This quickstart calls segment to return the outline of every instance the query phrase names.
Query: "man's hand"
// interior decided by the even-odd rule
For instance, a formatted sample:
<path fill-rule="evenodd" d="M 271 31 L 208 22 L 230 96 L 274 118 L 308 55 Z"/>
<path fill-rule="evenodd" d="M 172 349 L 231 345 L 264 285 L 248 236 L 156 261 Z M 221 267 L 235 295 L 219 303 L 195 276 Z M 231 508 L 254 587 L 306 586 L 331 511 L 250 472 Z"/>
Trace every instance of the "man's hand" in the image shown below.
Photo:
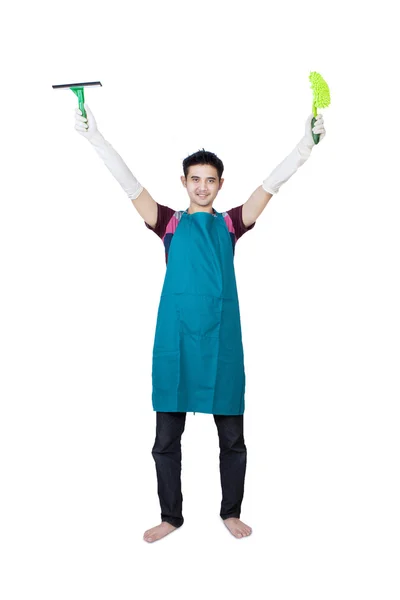
<path fill-rule="evenodd" d="M 308 148 L 312 148 L 316 145 L 313 138 L 312 133 L 316 134 L 320 134 L 319 144 L 325 136 L 326 132 L 324 126 L 323 115 L 317 115 L 315 124 L 313 128 L 311 128 L 311 123 L 314 116 L 312 113 L 307 119 L 305 129 L 305 135 L 303 139 L 304 143 Z"/>
<path fill-rule="evenodd" d="M 86 118 L 82 116 L 82 111 L 78 108 L 75 109 L 75 129 L 84 137 L 90 141 L 98 132 L 97 124 L 93 114 L 88 106 L 85 102 L 84 105 L 87 114 Z"/>

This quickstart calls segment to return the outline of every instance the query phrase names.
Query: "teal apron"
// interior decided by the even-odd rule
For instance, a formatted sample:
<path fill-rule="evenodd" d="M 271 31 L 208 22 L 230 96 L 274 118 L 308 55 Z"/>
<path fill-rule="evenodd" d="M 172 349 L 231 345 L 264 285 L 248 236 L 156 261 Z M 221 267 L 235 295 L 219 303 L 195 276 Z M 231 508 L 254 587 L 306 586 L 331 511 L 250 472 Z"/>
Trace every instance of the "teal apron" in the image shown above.
<path fill-rule="evenodd" d="M 166 272 L 159 305 L 153 350 L 152 373 L 152 396 L 153 410 L 161 412 L 194 412 L 227 415 L 240 415 L 244 413 L 245 375 L 239 306 L 233 260 L 234 256 L 231 236 L 221 213 L 196 212 L 192 214 L 183 211 L 170 245 Z"/>

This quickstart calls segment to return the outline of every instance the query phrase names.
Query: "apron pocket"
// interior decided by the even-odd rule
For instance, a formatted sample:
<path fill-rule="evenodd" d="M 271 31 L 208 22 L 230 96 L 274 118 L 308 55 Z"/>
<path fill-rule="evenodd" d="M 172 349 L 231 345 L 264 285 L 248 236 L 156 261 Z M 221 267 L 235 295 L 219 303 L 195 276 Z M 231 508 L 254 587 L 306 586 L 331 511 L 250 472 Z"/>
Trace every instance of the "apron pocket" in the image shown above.
<path fill-rule="evenodd" d="M 222 299 L 210 296 L 187 295 L 181 300 L 180 315 L 180 332 L 185 335 L 190 335 L 196 337 L 211 337 L 218 338 L 220 329 L 221 319 L 221 311 Z"/>

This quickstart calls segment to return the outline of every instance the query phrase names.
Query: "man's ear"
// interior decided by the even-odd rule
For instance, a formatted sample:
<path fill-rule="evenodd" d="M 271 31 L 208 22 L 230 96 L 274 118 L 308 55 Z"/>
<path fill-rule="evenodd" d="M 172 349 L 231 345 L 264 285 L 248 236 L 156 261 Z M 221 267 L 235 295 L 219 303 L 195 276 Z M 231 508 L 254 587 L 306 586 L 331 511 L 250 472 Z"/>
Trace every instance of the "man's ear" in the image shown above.
<path fill-rule="evenodd" d="M 221 178 L 220 181 L 219 188 L 220 190 L 224 181 L 224 178 Z"/>
<path fill-rule="evenodd" d="M 184 176 L 181 176 L 181 180 L 183 185 L 184 185 L 185 188 L 186 186 L 186 181 Z"/>

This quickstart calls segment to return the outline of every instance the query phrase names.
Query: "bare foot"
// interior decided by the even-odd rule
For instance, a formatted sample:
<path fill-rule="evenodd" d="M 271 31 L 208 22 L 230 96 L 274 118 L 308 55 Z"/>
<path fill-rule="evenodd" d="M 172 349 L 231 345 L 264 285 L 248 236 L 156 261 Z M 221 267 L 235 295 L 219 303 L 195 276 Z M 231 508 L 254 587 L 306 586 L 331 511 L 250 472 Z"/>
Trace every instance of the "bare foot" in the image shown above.
<path fill-rule="evenodd" d="M 155 527 L 148 530 L 144 533 L 143 539 L 148 542 L 153 542 L 158 540 L 164 537 L 168 534 L 178 528 L 176 527 L 165 521 L 164 520 L 161 524 Z"/>
<path fill-rule="evenodd" d="M 248 536 L 252 533 L 252 529 L 244 523 L 238 518 L 229 518 L 222 521 L 225 522 L 224 523 L 229 530 L 235 538 L 240 538 Z"/>

